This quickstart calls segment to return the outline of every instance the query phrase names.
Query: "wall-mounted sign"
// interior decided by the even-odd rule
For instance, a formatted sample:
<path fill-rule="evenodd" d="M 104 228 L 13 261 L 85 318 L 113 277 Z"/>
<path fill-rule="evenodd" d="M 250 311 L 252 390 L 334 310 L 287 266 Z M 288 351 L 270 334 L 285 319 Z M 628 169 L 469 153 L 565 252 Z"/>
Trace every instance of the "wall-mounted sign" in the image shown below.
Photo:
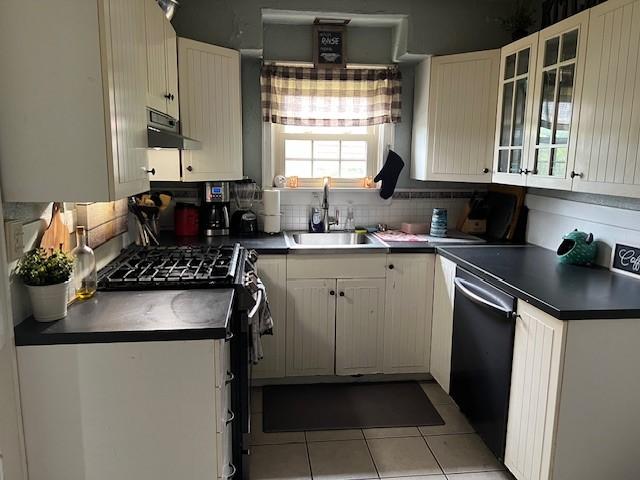
<path fill-rule="evenodd" d="M 635 277 L 640 279 L 640 247 L 627 245 L 626 244 L 616 243 L 613 248 L 611 263 L 611 270 L 620 273 Z"/>
<path fill-rule="evenodd" d="M 313 38 L 314 64 L 316 68 L 344 68 L 346 65 L 345 51 L 346 53 L 346 29 L 345 25 L 325 24 L 314 24 L 313 33 Z"/>

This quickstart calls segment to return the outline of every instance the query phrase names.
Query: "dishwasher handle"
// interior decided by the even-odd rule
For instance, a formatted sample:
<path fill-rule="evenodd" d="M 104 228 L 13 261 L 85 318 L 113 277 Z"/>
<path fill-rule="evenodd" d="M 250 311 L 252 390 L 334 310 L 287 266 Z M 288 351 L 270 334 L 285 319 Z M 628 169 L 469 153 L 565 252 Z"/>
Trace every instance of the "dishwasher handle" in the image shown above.
<path fill-rule="evenodd" d="M 505 314 L 507 318 L 513 318 L 515 314 L 512 308 L 503 303 L 488 292 L 484 292 L 482 289 L 459 277 L 455 277 L 454 282 L 456 287 L 459 291 L 473 302 L 499 311 Z M 480 294 L 479 292 L 482 292 L 486 293 L 486 297 Z M 473 290 L 478 290 L 478 293 L 474 292 Z"/>

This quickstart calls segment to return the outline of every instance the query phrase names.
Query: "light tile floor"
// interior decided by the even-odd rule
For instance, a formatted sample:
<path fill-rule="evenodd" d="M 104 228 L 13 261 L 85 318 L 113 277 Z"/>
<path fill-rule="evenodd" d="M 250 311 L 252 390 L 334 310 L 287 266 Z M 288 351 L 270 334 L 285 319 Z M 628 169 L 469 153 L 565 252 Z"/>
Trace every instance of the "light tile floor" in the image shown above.
<path fill-rule="evenodd" d="M 431 382 L 420 384 L 445 421 L 444 426 L 425 426 L 305 432 L 267 433 L 262 432 L 262 389 L 254 388 L 252 394 L 252 426 L 250 467 L 252 480 L 360 480 L 373 479 L 396 480 L 509 480 L 513 478 L 495 458 L 463 416 L 449 396 L 436 384 Z"/>

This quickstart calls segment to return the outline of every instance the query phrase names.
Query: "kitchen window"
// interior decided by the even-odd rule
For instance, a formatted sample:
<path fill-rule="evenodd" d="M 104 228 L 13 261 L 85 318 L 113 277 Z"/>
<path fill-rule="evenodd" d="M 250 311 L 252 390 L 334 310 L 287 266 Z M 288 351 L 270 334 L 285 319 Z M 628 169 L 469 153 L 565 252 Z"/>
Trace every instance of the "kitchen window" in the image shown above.
<path fill-rule="evenodd" d="M 363 177 L 376 175 L 379 165 L 379 150 L 385 151 L 384 144 L 380 149 L 380 142 L 384 134 L 384 126 L 324 127 L 313 127 L 272 124 L 276 165 L 276 172 L 283 175 L 299 177 L 299 186 L 316 186 L 323 177 L 330 176 L 335 186 L 354 187 L 363 187 Z"/>
<path fill-rule="evenodd" d="M 346 187 L 363 187 L 365 178 L 376 174 L 389 147 L 393 142 L 393 125 L 400 121 L 400 74 L 396 67 L 331 69 L 318 69 L 297 66 L 265 65 L 261 71 L 262 111 L 265 124 L 263 153 L 270 158 L 263 158 L 263 184 L 270 184 L 273 175 L 298 176 L 298 187 L 320 187 L 323 177 L 331 177 L 333 186 Z"/>

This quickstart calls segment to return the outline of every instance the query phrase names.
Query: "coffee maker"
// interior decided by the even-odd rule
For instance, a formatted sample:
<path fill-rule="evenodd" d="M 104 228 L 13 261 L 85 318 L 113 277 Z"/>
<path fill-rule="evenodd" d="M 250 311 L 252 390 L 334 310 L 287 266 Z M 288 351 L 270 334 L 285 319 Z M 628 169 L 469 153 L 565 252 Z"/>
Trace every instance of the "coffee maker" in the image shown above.
<path fill-rule="evenodd" d="M 201 206 L 201 213 L 200 224 L 202 234 L 207 237 L 228 235 L 230 226 L 230 195 L 228 182 L 210 182 L 204 182 L 203 191 L 203 196 Z"/>

